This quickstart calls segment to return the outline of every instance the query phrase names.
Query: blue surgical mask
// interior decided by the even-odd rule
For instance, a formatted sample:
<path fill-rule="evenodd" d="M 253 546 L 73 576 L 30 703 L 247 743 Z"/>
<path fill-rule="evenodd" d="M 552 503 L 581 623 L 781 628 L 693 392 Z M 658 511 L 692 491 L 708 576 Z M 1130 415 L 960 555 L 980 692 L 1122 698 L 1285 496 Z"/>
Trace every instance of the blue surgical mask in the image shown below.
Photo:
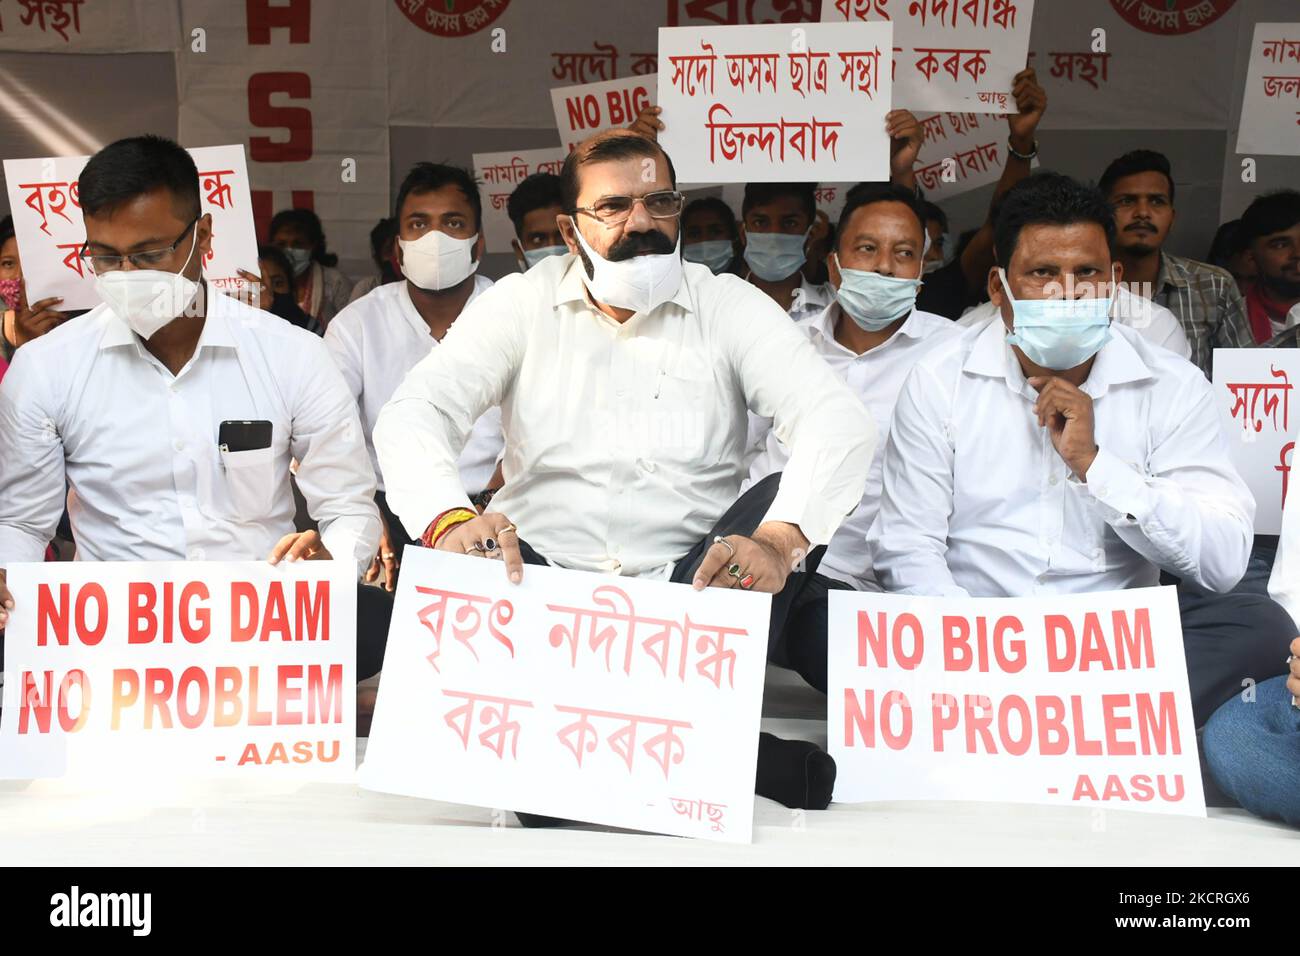
<path fill-rule="evenodd" d="M 311 250 L 307 249 L 295 248 L 289 247 L 281 250 L 289 261 L 295 276 L 300 276 L 304 274 L 311 265 Z"/>
<path fill-rule="evenodd" d="M 836 298 L 842 308 L 859 327 L 866 331 L 878 331 L 905 316 L 913 309 L 921 283 L 920 279 L 908 279 L 886 276 L 875 272 L 845 268 L 839 263 L 838 254 L 834 254 L 841 278 L 841 285 L 836 291 Z"/>
<path fill-rule="evenodd" d="M 1005 271 L 1000 268 L 999 275 L 1004 293 L 1012 304 L 1014 332 L 1006 337 L 1007 344 L 1016 345 L 1034 363 L 1044 368 L 1059 371 L 1077 367 L 1095 355 L 1111 337 L 1110 323 L 1111 297 L 1072 299 L 1015 299 L 1011 292 Z"/>
<path fill-rule="evenodd" d="M 564 245 L 558 245 L 522 250 L 526 265 L 526 270 L 532 268 L 545 259 L 554 256 L 560 256 L 568 254 L 568 248 Z"/>
<path fill-rule="evenodd" d="M 745 261 L 753 273 L 761 279 L 772 282 L 783 280 L 798 271 L 806 261 L 805 243 L 812 227 L 805 234 L 793 235 L 782 233 L 747 232 L 744 254 Z"/>
<path fill-rule="evenodd" d="M 722 272 L 734 257 L 734 248 L 731 240 L 707 240 L 683 245 L 683 257 L 688 261 L 705 265 L 715 274 Z"/>

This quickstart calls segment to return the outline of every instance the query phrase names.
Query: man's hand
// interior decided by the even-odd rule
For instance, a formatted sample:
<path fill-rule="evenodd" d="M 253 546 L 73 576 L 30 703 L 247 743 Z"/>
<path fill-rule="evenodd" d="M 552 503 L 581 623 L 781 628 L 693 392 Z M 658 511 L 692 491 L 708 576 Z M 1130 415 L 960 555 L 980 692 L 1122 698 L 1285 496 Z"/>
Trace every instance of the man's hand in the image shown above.
<path fill-rule="evenodd" d="M 47 333 L 67 320 L 67 315 L 52 308 L 52 306 L 63 301 L 62 297 L 56 296 L 39 300 L 29 306 L 25 305 L 16 311 L 13 346 L 17 348 Z"/>
<path fill-rule="evenodd" d="M 249 284 L 248 288 L 241 291 L 239 298 L 245 304 L 268 312 L 273 301 L 273 292 L 270 287 L 269 283 L 264 283 L 259 276 L 239 268 L 236 273 Z M 257 295 L 257 303 L 251 301 L 253 295 Z"/>
<path fill-rule="evenodd" d="M 1285 684 L 1294 697 L 1300 697 L 1300 636 L 1291 641 L 1290 650 L 1291 658 L 1289 662 L 1289 673 Z M 0 601 L 5 600 L 8 592 L 4 590 L 2 577 L 0 577 Z M 3 623 L 3 617 L 0 617 L 0 623 Z M 1 616 L 4 611 L 0 611 Z"/>
<path fill-rule="evenodd" d="M 14 601 L 10 592 L 7 587 L 6 578 L 6 572 L 0 569 L 0 628 L 2 628 L 7 624 L 9 613 L 14 608 Z"/>
<path fill-rule="evenodd" d="M 653 141 L 657 141 L 657 132 L 665 128 L 663 121 L 658 118 L 662 111 L 662 107 L 650 106 L 640 111 L 634 121 L 627 129 Z"/>
<path fill-rule="evenodd" d="M 1047 101 L 1046 93 L 1037 81 L 1035 69 L 1027 68 L 1016 75 L 1013 80 L 1012 94 L 1019 112 L 1007 115 L 1012 146 L 1020 153 L 1027 154 L 1033 151 L 1036 130 L 1046 109 Z"/>
<path fill-rule="evenodd" d="M 299 533 L 293 533 L 283 536 L 272 550 L 268 558 L 269 564 L 276 565 L 284 558 L 290 562 L 300 560 L 327 560 L 333 557 L 323 545 L 319 533 L 313 530 Z"/>
<path fill-rule="evenodd" d="M 909 110 L 897 109 L 886 113 L 886 129 L 891 141 L 891 155 L 890 160 L 891 178 L 894 182 L 904 185 L 910 185 L 903 180 L 911 178 L 914 165 L 919 155 L 924 139 L 922 126 Z"/>
<path fill-rule="evenodd" d="M 378 551 L 364 577 L 364 582 L 368 584 L 378 579 L 381 569 L 384 574 L 384 589 L 390 592 L 394 591 L 396 575 L 398 566 L 388 526 L 381 513 L 380 517 L 381 529 Z"/>
<path fill-rule="evenodd" d="M 1087 473 L 1099 450 L 1094 437 L 1093 399 L 1063 378 L 1054 377 L 1030 377 L 1027 382 L 1040 392 L 1034 410 L 1040 426 L 1048 428 L 1053 445 L 1061 457 L 1080 480 L 1086 481 Z"/>
<path fill-rule="evenodd" d="M 503 514 L 486 510 L 482 515 L 454 526 L 443 534 L 434 549 L 478 557 L 504 561 L 509 580 L 513 583 L 519 583 L 522 578 L 523 561 L 519 545 L 519 538 L 512 522 Z"/>
<path fill-rule="evenodd" d="M 700 590 L 707 587 L 737 588 L 748 578 L 752 581 L 744 589 L 776 594 L 784 588 L 788 575 L 806 554 L 808 542 L 796 526 L 780 522 L 767 522 L 760 526 L 751 537 L 728 535 L 723 538 L 724 543 L 714 542 L 706 552 L 693 580 L 693 589 Z M 733 565 L 737 565 L 738 577 L 727 570 Z"/>

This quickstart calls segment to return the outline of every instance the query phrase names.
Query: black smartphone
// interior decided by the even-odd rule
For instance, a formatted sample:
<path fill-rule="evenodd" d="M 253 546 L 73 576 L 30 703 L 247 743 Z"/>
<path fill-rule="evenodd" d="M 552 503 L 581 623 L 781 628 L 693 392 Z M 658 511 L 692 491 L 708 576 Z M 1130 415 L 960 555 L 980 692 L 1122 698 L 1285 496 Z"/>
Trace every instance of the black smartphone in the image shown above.
<path fill-rule="evenodd" d="M 272 423 L 268 420 L 227 420 L 220 423 L 218 441 L 221 451 L 235 452 L 262 449 L 270 447 L 272 442 Z"/>

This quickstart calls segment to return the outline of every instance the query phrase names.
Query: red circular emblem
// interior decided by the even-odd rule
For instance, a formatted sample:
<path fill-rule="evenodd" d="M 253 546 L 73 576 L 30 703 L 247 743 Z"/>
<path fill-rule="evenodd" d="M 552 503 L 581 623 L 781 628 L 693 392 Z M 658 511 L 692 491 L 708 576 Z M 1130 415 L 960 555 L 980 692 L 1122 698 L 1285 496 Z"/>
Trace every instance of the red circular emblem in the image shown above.
<path fill-rule="evenodd" d="M 1191 33 L 1217 20 L 1233 6 L 1236 0 L 1109 0 L 1115 11 L 1131 25 L 1145 32 L 1161 35 L 1174 35 Z"/>
<path fill-rule="evenodd" d="M 415 25 L 436 36 L 452 38 L 470 35 L 479 31 L 500 17 L 509 4 L 510 0 L 395 0 L 397 7 Z"/>

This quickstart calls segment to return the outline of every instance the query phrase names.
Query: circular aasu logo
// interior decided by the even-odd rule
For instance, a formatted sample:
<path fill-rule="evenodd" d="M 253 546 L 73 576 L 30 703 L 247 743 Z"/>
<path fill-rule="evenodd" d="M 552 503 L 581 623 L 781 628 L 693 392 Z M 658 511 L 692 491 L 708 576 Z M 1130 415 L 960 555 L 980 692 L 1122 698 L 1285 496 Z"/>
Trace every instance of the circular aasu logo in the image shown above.
<path fill-rule="evenodd" d="M 1236 0 L 1109 0 L 1114 10 L 1131 25 L 1145 32 L 1162 35 L 1174 35 L 1191 33 L 1217 20 L 1233 6 Z"/>
<path fill-rule="evenodd" d="M 496 20 L 509 5 L 510 0 L 395 0 L 397 7 L 412 23 L 431 34 L 442 37 L 459 37 L 476 33 Z"/>

